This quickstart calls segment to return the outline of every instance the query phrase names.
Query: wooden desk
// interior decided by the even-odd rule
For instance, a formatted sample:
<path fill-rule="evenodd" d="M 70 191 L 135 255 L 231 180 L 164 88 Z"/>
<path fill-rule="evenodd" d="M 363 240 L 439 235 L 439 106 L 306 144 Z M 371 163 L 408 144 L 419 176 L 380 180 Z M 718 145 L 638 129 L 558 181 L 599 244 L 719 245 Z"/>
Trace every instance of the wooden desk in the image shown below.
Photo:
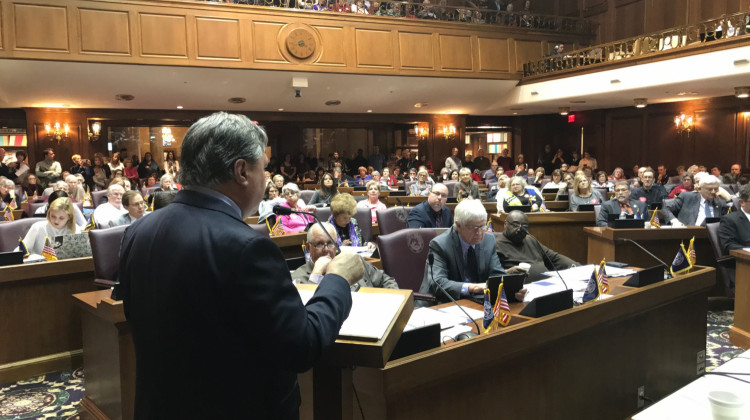
<path fill-rule="evenodd" d="M 588 239 L 588 256 L 586 260 L 589 263 L 599 263 L 603 257 L 608 261 L 617 261 L 640 267 L 649 267 L 660 264 L 650 256 L 631 243 L 626 242 L 622 243 L 615 242 L 620 238 L 626 238 L 636 241 L 666 263 L 671 264 L 682 242 L 687 247 L 691 238 L 695 236 L 694 244 L 697 258 L 697 265 L 715 266 L 715 261 L 708 241 L 706 227 L 693 227 L 684 228 L 640 229 L 614 229 L 607 227 L 590 227 L 583 229 Z"/>
<path fill-rule="evenodd" d="M 742 250 L 733 250 L 729 252 L 736 260 L 735 293 L 734 318 L 734 322 L 730 329 L 729 336 L 732 343 L 739 347 L 750 349 L 750 252 Z"/>
<path fill-rule="evenodd" d="M 489 215 L 497 213 L 497 203 L 495 202 L 482 202 L 483 205 L 488 214 Z M 445 208 L 446 206 L 449 210 L 450 208 L 451 213 L 455 215 L 455 209 L 458 204 L 459 203 L 446 203 Z"/>
<path fill-rule="evenodd" d="M 542 213 L 528 213 L 529 223 L 529 233 L 536 237 L 543 245 L 576 261 L 581 263 L 585 262 L 587 257 L 586 238 L 583 228 L 596 225 L 593 212 L 546 212 Z M 492 214 L 491 218 L 494 232 L 503 232 L 506 214 L 496 215 Z"/>
<path fill-rule="evenodd" d="M 304 254 L 302 250 L 301 245 L 306 242 L 307 236 L 306 232 L 290 234 L 279 236 L 272 236 L 271 239 L 281 250 L 286 259 L 290 258 L 303 256 Z"/>
<path fill-rule="evenodd" d="M 12 212 L 14 220 L 20 220 L 24 215 L 24 210 L 19 208 L 19 209 L 12 210 Z"/>
<path fill-rule="evenodd" d="M 12 382 L 45 373 L 69 369 L 80 366 L 81 354 L 81 340 L 80 317 L 69 296 L 75 293 L 95 290 L 92 257 L 46 262 L 0 267 L 0 306 L 2 313 L 0 356 L 0 383 Z"/>
<path fill-rule="evenodd" d="M 705 349 L 707 293 L 714 281 L 715 273 L 713 268 L 701 268 L 692 273 L 639 289 L 622 286 L 621 280 L 612 282 L 616 296 L 608 300 L 590 303 L 541 318 L 523 320 L 493 333 L 388 362 L 383 369 L 359 367 L 352 373 L 365 418 L 397 420 L 402 419 L 414 420 L 444 418 L 455 411 L 457 406 L 465 406 L 472 419 L 570 419 L 573 412 L 575 418 L 625 418 L 636 411 L 636 389 L 643 384 L 651 398 L 660 399 L 696 378 L 696 355 Z M 353 402 L 354 417 L 358 418 L 358 406 Z"/>
<path fill-rule="evenodd" d="M 558 212 L 568 211 L 569 207 L 569 201 L 545 201 L 545 206 L 549 211 Z"/>

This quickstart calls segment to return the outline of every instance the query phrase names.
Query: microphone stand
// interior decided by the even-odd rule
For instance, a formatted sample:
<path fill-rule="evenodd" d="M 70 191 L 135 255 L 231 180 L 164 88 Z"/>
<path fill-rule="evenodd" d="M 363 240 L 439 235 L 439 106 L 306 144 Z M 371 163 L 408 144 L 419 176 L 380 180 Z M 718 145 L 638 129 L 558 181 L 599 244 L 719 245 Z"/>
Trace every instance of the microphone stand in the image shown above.
<path fill-rule="evenodd" d="M 540 242 L 524 228 L 522 228 L 523 232 L 528 236 L 533 239 L 536 247 L 542 256 L 543 262 L 549 261 L 550 264 L 562 282 L 566 290 L 569 289 L 566 283 L 563 278 L 560 274 L 556 266 L 553 261 L 546 256 L 546 254 L 541 246 Z"/>
<path fill-rule="evenodd" d="M 312 216 L 316 221 L 326 235 L 331 241 L 334 245 L 336 249 L 336 255 L 340 254 L 341 250 L 336 240 L 332 237 L 316 214 L 291 209 L 291 208 L 281 206 L 277 204 L 273 208 L 273 213 L 277 215 L 288 215 L 293 213 L 298 214 L 305 216 Z"/>
<path fill-rule="evenodd" d="M 665 268 L 666 278 L 672 278 L 670 271 L 670 267 L 663 261 L 656 256 L 641 245 L 635 241 L 628 238 L 617 238 L 616 241 L 620 243 L 628 242 L 633 244 L 646 253 L 661 264 Z"/>
<path fill-rule="evenodd" d="M 462 306 L 460 306 L 457 302 L 439 283 L 435 281 L 434 277 L 433 266 L 434 259 L 434 255 L 431 251 L 428 255 L 428 259 L 430 267 L 430 274 L 433 284 L 435 284 L 441 292 L 449 298 L 465 315 L 469 319 L 473 322 L 477 330 L 477 333 L 471 332 L 461 333 L 468 338 L 472 338 L 477 336 L 480 331 L 481 331 L 476 321 L 471 317 L 467 313 Z"/>

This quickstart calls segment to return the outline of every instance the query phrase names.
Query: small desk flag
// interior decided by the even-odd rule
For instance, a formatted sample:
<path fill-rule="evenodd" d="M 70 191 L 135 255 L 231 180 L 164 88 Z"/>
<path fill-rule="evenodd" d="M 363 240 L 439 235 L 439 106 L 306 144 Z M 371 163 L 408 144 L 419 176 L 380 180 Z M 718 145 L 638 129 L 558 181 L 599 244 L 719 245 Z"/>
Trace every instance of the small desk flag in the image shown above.
<path fill-rule="evenodd" d="M 672 263 L 670 268 L 670 272 L 673 276 L 677 274 L 681 274 L 689 271 L 693 267 L 694 263 L 694 259 L 690 255 L 694 252 L 693 248 L 694 238 L 693 236 L 689 244 L 688 250 L 686 250 L 683 243 L 681 243 L 677 253 Z"/>
<path fill-rule="evenodd" d="M 28 249 L 25 244 L 23 240 L 23 238 L 19 237 L 19 244 L 18 246 L 20 251 L 24 253 L 24 258 L 28 258 L 29 257 L 29 253 Z"/>
<path fill-rule="evenodd" d="M 610 292 L 608 281 L 608 276 L 607 278 L 605 267 L 606 263 L 604 259 L 603 259 L 600 264 L 598 273 L 597 277 L 598 281 L 597 280 L 599 291 L 599 295 L 606 294 Z"/>
<path fill-rule="evenodd" d="M 490 297 L 490 289 L 485 287 L 484 292 L 484 296 L 483 307 L 484 311 L 483 322 L 483 326 L 485 333 L 489 333 L 492 327 L 494 319 L 495 319 Z"/>
<path fill-rule="evenodd" d="M 595 267 L 587 284 L 582 300 L 584 303 L 590 301 L 598 299 L 599 295 L 599 290 L 597 276 L 596 268 Z"/>
<path fill-rule="evenodd" d="M 510 310 L 506 295 L 503 286 L 504 282 L 502 281 L 500 282 L 497 298 L 494 309 L 494 315 L 496 320 L 499 324 L 503 326 L 507 326 L 510 322 L 511 318 Z"/>
<path fill-rule="evenodd" d="M 650 223 L 651 226 L 657 228 L 661 228 L 661 226 L 658 220 L 657 213 L 659 211 L 655 210 L 652 215 L 649 223 Z"/>
<path fill-rule="evenodd" d="M 90 222 L 84 227 L 83 231 L 86 232 L 87 232 L 93 229 L 96 229 L 96 225 L 93 213 L 92 213 Z"/>
<path fill-rule="evenodd" d="M 48 235 L 45 239 L 44 246 L 41 255 L 48 261 L 57 261 L 56 253 L 52 247 Z"/>
<path fill-rule="evenodd" d="M 3 216 L 6 221 L 13 221 L 14 219 L 12 208 L 8 205 L 6 205 L 3 214 Z"/>

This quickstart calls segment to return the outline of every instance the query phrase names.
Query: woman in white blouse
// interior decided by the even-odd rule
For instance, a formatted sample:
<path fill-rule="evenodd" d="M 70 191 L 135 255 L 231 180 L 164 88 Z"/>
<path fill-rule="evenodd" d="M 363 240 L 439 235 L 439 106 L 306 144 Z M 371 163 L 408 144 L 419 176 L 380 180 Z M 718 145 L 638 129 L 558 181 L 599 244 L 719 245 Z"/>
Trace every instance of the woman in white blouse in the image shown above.
<path fill-rule="evenodd" d="M 49 238 L 50 244 L 54 241 L 55 237 L 70 234 L 81 233 L 82 229 L 76 223 L 73 202 L 67 197 L 60 197 L 55 200 L 49 205 L 49 209 L 45 220 L 33 224 L 24 238 L 24 242 L 30 254 L 41 254 L 45 243 L 45 238 Z"/>

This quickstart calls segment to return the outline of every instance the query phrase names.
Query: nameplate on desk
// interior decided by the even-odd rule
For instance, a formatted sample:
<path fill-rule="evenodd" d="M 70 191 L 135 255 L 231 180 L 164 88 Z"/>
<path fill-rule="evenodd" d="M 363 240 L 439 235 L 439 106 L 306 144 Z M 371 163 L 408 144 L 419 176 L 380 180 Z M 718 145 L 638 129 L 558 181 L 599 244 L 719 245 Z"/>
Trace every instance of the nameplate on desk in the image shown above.
<path fill-rule="evenodd" d="M 541 317 L 573 307 L 573 289 L 567 289 L 562 291 L 553 293 L 543 296 L 538 297 L 528 303 L 520 313 L 520 315 L 531 317 Z"/>
<path fill-rule="evenodd" d="M 664 280 L 664 267 L 660 265 L 644 269 L 639 271 L 632 275 L 624 284 L 625 286 L 634 287 L 641 287 L 656 283 Z"/>

